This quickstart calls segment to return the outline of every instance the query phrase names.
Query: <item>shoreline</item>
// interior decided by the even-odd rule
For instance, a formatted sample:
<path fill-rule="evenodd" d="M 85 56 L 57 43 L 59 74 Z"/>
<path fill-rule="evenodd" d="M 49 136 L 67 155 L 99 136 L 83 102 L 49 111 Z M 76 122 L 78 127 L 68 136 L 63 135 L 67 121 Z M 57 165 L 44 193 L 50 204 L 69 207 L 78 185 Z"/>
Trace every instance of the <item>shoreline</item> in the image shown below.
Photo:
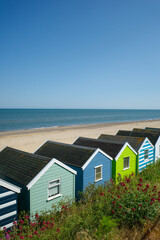
<path fill-rule="evenodd" d="M 148 120 L 141 120 L 131 121 L 113 122 L 96 123 L 90 124 L 82 124 L 72 125 L 58 126 L 46 127 L 34 128 L 28 129 L 12 130 L 0 131 L 0 137 L 2 136 L 13 135 L 22 134 L 26 134 L 42 132 L 46 132 L 53 131 L 69 129 L 77 129 L 87 127 L 91 128 L 104 126 L 115 125 L 120 125 L 132 123 L 153 122 L 157 121 L 158 123 L 160 120 L 160 119 L 150 119 Z"/>
<path fill-rule="evenodd" d="M 7 146 L 19 149 L 24 151 L 33 152 L 46 141 L 49 140 L 60 142 L 68 143 L 72 144 L 79 136 L 94 138 L 98 138 L 99 135 L 103 133 L 115 135 L 118 130 L 131 130 L 134 128 L 156 127 L 160 128 L 160 119 L 156 119 L 154 120 L 131 121 L 125 122 L 112 122 L 92 124 L 81 125 L 63 126 L 55 127 L 41 128 L 11 131 L 0 132 L 0 150 Z"/>

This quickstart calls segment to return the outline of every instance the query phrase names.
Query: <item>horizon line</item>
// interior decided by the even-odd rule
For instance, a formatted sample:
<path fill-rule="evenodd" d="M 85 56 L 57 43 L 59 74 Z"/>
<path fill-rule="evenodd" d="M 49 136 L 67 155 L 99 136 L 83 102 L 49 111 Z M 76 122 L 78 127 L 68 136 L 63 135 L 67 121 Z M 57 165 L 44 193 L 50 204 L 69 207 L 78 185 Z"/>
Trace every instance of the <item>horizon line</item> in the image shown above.
<path fill-rule="evenodd" d="M 25 108 L 25 107 L 23 108 L 0 108 L 0 110 L 160 110 L 160 109 L 156 108 L 27 108 L 29 107 Z"/>

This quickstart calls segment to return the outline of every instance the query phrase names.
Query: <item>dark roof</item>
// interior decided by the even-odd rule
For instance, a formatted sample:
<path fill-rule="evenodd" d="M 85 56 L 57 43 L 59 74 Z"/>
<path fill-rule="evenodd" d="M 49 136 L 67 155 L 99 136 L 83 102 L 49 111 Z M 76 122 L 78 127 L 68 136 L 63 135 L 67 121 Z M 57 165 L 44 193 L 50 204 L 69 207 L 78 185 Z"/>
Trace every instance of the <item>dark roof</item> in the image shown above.
<path fill-rule="evenodd" d="M 150 140 L 153 145 L 155 145 L 156 142 L 159 136 L 156 134 L 149 133 L 144 131 L 133 131 L 119 130 L 116 135 L 126 136 L 139 137 L 146 137 Z"/>
<path fill-rule="evenodd" d="M 101 134 L 98 139 L 113 142 L 125 143 L 127 142 L 137 151 L 138 151 L 142 144 L 145 138 L 143 137 L 133 137 L 127 136 L 111 135 Z"/>
<path fill-rule="evenodd" d="M 85 163 L 95 151 L 96 149 L 86 147 L 76 146 L 69 144 L 56 142 L 50 141 L 48 141 L 42 145 L 35 153 L 41 155 L 53 158 L 55 158 L 64 163 L 67 164 L 79 167 L 82 167 Z"/>
<path fill-rule="evenodd" d="M 153 129 L 155 130 L 152 129 L 145 129 L 135 128 L 131 131 L 138 132 L 147 132 L 148 133 L 160 135 L 160 129 L 158 130 Z"/>
<path fill-rule="evenodd" d="M 79 137 L 74 143 L 74 145 L 86 146 L 90 147 L 99 148 L 107 154 L 113 158 L 115 158 L 119 152 L 122 148 L 124 144 L 110 142 L 106 142 L 102 140 L 100 140 L 89 138 Z"/>
<path fill-rule="evenodd" d="M 151 128 L 147 127 L 144 129 L 148 130 L 160 132 L 160 128 Z"/>
<path fill-rule="evenodd" d="M 131 131 L 138 132 L 145 132 L 153 134 L 160 134 L 160 129 L 158 132 L 158 130 L 144 129 L 139 128 L 135 128 Z"/>
<path fill-rule="evenodd" d="M 25 152 L 15 149 L 9 147 L 5 147 L 0 153 L 0 175 L 2 175 L 17 182 L 26 186 L 45 166 L 49 163 L 51 159 L 47 157 L 44 157 Z"/>

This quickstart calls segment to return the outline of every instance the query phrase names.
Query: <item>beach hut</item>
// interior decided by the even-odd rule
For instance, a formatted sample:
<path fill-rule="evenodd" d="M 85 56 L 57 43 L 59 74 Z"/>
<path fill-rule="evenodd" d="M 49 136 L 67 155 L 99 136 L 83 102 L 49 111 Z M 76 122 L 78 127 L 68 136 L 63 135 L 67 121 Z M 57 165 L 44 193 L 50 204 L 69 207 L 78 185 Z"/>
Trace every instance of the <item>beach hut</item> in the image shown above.
<path fill-rule="evenodd" d="M 96 148 L 85 147 L 62 143 L 50 141 L 46 141 L 35 153 L 37 154 L 49 157 L 54 157 L 59 159 L 59 160 L 67 165 L 76 171 L 77 171 L 76 179 L 76 183 L 75 187 L 76 191 L 76 195 L 77 199 L 79 197 L 78 192 L 80 192 L 84 190 L 86 186 L 87 186 L 91 183 L 99 184 L 103 184 L 107 181 L 112 177 L 112 157 L 111 157 L 100 149 Z"/>
<path fill-rule="evenodd" d="M 4 179 L 0 179 L 0 230 L 2 230 L 5 228 L 7 229 L 13 226 L 13 222 L 16 221 L 17 221 L 17 193 L 18 195 L 21 191 L 21 188 L 8 182 L 3 180 Z"/>
<path fill-rule="evenodd" d="M 122 130 L 118 131 L 116 135 L 128 136 L 137 137 L 147 137 L 150 141 L 154 147 L 154 161 L 157 161 L 160 157 L 160 138 L 159 134 L 156 134 L 158 133 L 152 131 L 148 132 L 143 129 L 139 130 L 141 129 L 135 130 L 137 129 L 134 129 L 131 131 Z"/>
<path fill-rule="evenodd" d="M 156 128 L 150 128 L 152 129 L 147 128 L 143 129 L 137 128 L 135 128 L 131 131 L 138 132 L 139 132 L 151 134 L 155 135 L 160 136 L 160 129 Z M 159 141 L 156 142 L 155 149 L 155 160 L 156 162 L 159 158 L 160 160 L 160 138 Z"/>
<path fill-rule="evenodd" d="M 125 176 L 129 176 L 128 175 L 133 173 L 136 174 L 136 158 L 137 152 L 131 147 L 129 143 L 125 142 L 127 143 L 123 144 L 110 142 L 105 142 L 105 140 L 100 140 L 89 138 L 80 137 L 72 144 L 77 145 L 90 147 L 99 148 L 107 154 L 111 156 L 113 158 L 112 169 L 112 178 L 116 181 L 118 174 L 121 174 L 122 178 Z"/>
<path fill-rule="evenodd" d="M 117 135 L 111 135 L 101 134 L 98 139 L 104 140 L 106 141 L 110 141 L 122 143 L 128 142 L 135 150 L 138 154 L 137 155 L 137 172 L 139 172 L 146 168 L 147 164 L 149 163 L 149 164 L 153 163 L 154 159 L 154 147 L 148 138 L 138 137 L 123 136 Z"/>
<path fill-rule="evenodd" d="M 56 159 L 52 158 L 48 158 L 43 156 L 38 156 L 38 155 L 25 152 L 15 149 L 9 147 L 5 147 L 0 153 L 0 178 L 9 182 L 21 188 L 21 193 L 18 194 L 18 210 L 20 211 L 25 210 L 31 214 L 34 214 L 43 210 L 47 210 L 51 209 L 52 205 L 56 203 L 66 196 L 73 198 L 75 197 L 75 177 L 76 171 L 75 171 Z"/>

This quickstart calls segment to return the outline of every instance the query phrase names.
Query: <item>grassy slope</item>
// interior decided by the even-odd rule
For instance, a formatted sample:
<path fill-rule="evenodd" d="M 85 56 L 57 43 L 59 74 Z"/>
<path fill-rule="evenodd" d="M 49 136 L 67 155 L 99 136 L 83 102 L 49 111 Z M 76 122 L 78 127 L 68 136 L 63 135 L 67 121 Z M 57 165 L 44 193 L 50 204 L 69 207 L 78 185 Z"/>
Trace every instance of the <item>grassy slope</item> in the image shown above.
<path fill-rule="evenodd" d="M 158 191 L 160 191 L 160 160 L 156 165 L 150 166 L 136 177 L 132 176 L 128 177 L 125 179 L 119 179 L 120 184 L 116 185 L 112 182 L 103 186 L 95 187 L 95 184 L 89 186 L 83 196 L 81 201 L 72 204 L 69 199 L 59 204 L 59 211 L 56 211 L 53 206 L 53 210 L 48 213 L 44 212 L 39 216 L 37 215 L 35 221 L 30 223 L 28 216 L 24 215 L 19 223 L 20 229 L 15 228 L 14 232 L 9 233 L 14 240 L 21 239 L 37 239 L 41 240 L 58 239 L 84 239 L 89 240 L 98 239 L 123 240 L 131 239 L 140 240 L 155 223 L 158 215 L 160 203 L 158 200 Z M 149 237 L 146 235 L 147 239 L 159 239 L 160 231 L 156 225 Z"/>

